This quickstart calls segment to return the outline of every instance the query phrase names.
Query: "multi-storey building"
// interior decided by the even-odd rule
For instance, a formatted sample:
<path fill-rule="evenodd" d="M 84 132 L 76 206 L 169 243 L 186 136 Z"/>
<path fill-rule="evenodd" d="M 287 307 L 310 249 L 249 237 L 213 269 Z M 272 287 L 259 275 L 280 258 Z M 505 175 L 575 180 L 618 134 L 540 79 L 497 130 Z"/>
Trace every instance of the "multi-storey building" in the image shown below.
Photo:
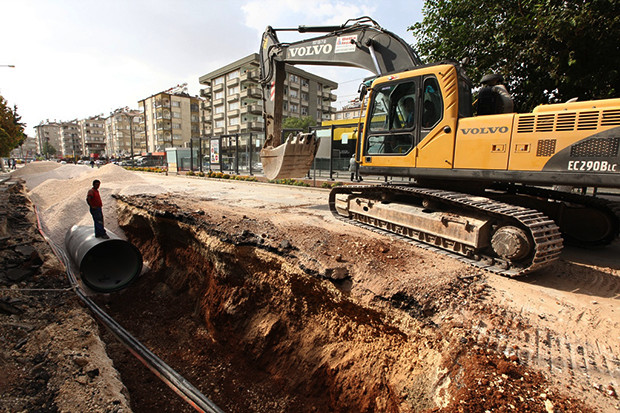
<path fill-rule="evenodd" d="M 82 139 L 82 154 L 85 156 L 92 156 L 96 154 L 98 156 L 105 154 L 105 130 L 104 126 L 105 120 L 102 115 L 98 115 L 77 121 L 80 130 L 80 134 Z"/>
<path fill-rule="evenodd" d="M 131 110 L 128 108 L 119 108 L 113 112 L 105 120 L 106 154 L 110 157 L 119 158 L 146 151 L 146 147 L 142 130 L 143 118 L 142 113 L 137 110 Z"/>
<path fill-rule="evenodd" d="M 12 151 L 10 156 L 14 158 L 27 159 L 32 159 L 36 155 L 37 151 L 37 140 L 35 137 L 27 136 L 26 137 L 23 143 Z"/>
<path fill-rule="evenodd" d="M 35 126 L 36 150 L 38 154 L 46 155 L 46 145 L 53 147 L 57 152 L 61 152 L 60 123 L 55 121 L 51 122 L 48 120 L 45 122 L 41 122 L 39 125 Z"/>
<path fill-rule="evenodd" d="M 188 95 L 183 84 L 163 92 L 161 92 L 139 101 L 138 103 L 144 115 L 144 120 L 141 124 L 144 128 L 146 152 L 160 152 L 169 147 L 178 147 L 187 146 L 192 138 L 200 138 L 200 98 Z"/>
<path fill-rule="evenodd" d="M 224 67 L 200 77 L 199 81 L 204 87 L 200 93 L 205 99 L 203 106 L 203 132 L 205 136 L 223 135 L 237 133 L 262 133 L 264 129 L 262 114 L 262 93 L 259 81 L 259 54 L 252 54 Z M 337 83 L 294 67 L 286 66 L 287 77 L 284 90 L 283 117 L 300 117 L 310 116 L 318 121 L 330 119 L 335 110 L 330 104 L 336 101 L 336 95 L 330 92 L 338 87 Z"/>
<path fill-rule="evenodd" d="M 366 106 L 364 108 L 364 112 L 362 112 L 362 108 L 361 101 L 357 98 L 352 100 L 345 105 L 340 109 L 335 112 L 332 116 L 332 120 L 347 120 L 349 119 L 357 121 L 360 117 L 365 112 Z"/>
<path fill-rule="evenodd" d="M 62 122 L 59 123 L 60 127 L 60 149 L 59 151 L 63 157 L 68 157 L 79 158 L 82 154 L 82 142 L 80 134 L 80 129 L 77 120 Z"/>

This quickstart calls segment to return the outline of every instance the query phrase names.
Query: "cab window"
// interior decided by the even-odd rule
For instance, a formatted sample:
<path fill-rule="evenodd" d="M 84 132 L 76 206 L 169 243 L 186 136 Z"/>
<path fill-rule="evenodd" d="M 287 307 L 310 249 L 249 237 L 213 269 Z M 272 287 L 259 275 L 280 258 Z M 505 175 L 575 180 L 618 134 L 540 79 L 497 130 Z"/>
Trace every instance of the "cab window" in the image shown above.
<path fill-rule="evenodd" d="M 417 132 L 419 121 L 417 98 L 418 78 L 402 82 L 379 85 L 374 91 L 370 109 L 370 121 L 366 143 L 366 153 L 371 155 L 386 154 L 402 154 L 407 153 L 413 148 L 414 138 Z"/>
<path fill-rule="evenodd" d="M 424 79 L 423 90 L 422 124 L 422 129 L 431 129 L 439 123 L 443 116 L 443 107 L 441 93 L 436 77 L 428 77 Z"/>

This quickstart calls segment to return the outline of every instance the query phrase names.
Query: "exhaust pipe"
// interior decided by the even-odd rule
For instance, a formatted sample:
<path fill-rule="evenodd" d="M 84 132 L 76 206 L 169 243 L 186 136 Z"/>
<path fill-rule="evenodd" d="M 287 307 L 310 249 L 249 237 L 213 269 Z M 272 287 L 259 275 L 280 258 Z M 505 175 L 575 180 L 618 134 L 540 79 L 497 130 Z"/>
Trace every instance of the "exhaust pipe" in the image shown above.
<path fill-rule="evenodd" d="M 143 263 L 140 251 L 132 244 L 120 238 L 108 230 L 109 239 L 95 238 L 93 226 L 79 226 L 75 225 L 65 235 L 65 245 L 68 255 L 78 267 L 81 278 L 85 285 L 98 292 L 111 292 L 119 290 L 130 284 L 141 272 Z"/>

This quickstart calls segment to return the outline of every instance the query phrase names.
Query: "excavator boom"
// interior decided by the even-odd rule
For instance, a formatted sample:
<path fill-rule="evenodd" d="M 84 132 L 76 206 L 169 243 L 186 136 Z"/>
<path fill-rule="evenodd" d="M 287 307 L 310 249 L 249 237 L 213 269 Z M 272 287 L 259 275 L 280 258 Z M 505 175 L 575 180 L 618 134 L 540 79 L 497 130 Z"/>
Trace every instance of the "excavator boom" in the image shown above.
<path fill-rule="evenodd" d="M 326 65 L 364 68 L 377 75 L 403 72 L 421 65 L 421 61 L 415 52 L 404 40 L 384 29 L 367 16 L 358 19 L 350 20 L 340 26 L 300 26 L 296 29 L 276 29 L 269 27 L 264 31 L 260 53 L 261 79 L 266 139 L 261 155 L 265 176 L 270 179 L 302 177 L 307 173 L 318 148 L 318 143 L 314 136 L 288 137 L 284 143 L 281 135 L 285 72 L 286 64 Z M 281 43 L 277 36 L 277 31 L 296 31 L 300 33 L 327 33 L 321 36 L 292 43 Z"/>

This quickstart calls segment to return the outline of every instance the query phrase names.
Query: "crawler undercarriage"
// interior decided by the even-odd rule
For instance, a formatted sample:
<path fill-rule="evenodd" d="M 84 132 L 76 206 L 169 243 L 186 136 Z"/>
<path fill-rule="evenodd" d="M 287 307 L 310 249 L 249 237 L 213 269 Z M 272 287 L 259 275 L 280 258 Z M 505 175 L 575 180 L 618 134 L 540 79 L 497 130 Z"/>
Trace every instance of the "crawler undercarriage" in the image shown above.
<path fill-rule="evenodd" d="M 499 188 L 485 196 L 468 194 L 442 189 L 423 188 L 411 185 L 390 185 L 376 186 L 350 186 L 334 188 L 330 195 L 329 203 L 332 213 L 340 219 L 376 230 L 389 232 L 421 244 L 434 247 L 446 254 L 453 255 L 468 263 L 502 275 L 513 277 L 526 274 L 549 265 L 559 257 L 563 246 L 563 235 L 570 242 L 584 246 L 595 246 L 607 244 L 617 237 L 619 224 L 614 205 L 595 198 L 568 194 L 560 195 L 555 191 L 550 191 L 520 188 Z M 579 225 L 571 221 L 581 214 L 582 220 L 591 221 L 596 224 Z M 553 197 L 567 198 L 554 200 Z M 549 213 L 553 219 L 541 211 Z M 562 231 L 556 222 L 563 226 Z M 511 202 L 502 202 L 504 198 Z"/>

